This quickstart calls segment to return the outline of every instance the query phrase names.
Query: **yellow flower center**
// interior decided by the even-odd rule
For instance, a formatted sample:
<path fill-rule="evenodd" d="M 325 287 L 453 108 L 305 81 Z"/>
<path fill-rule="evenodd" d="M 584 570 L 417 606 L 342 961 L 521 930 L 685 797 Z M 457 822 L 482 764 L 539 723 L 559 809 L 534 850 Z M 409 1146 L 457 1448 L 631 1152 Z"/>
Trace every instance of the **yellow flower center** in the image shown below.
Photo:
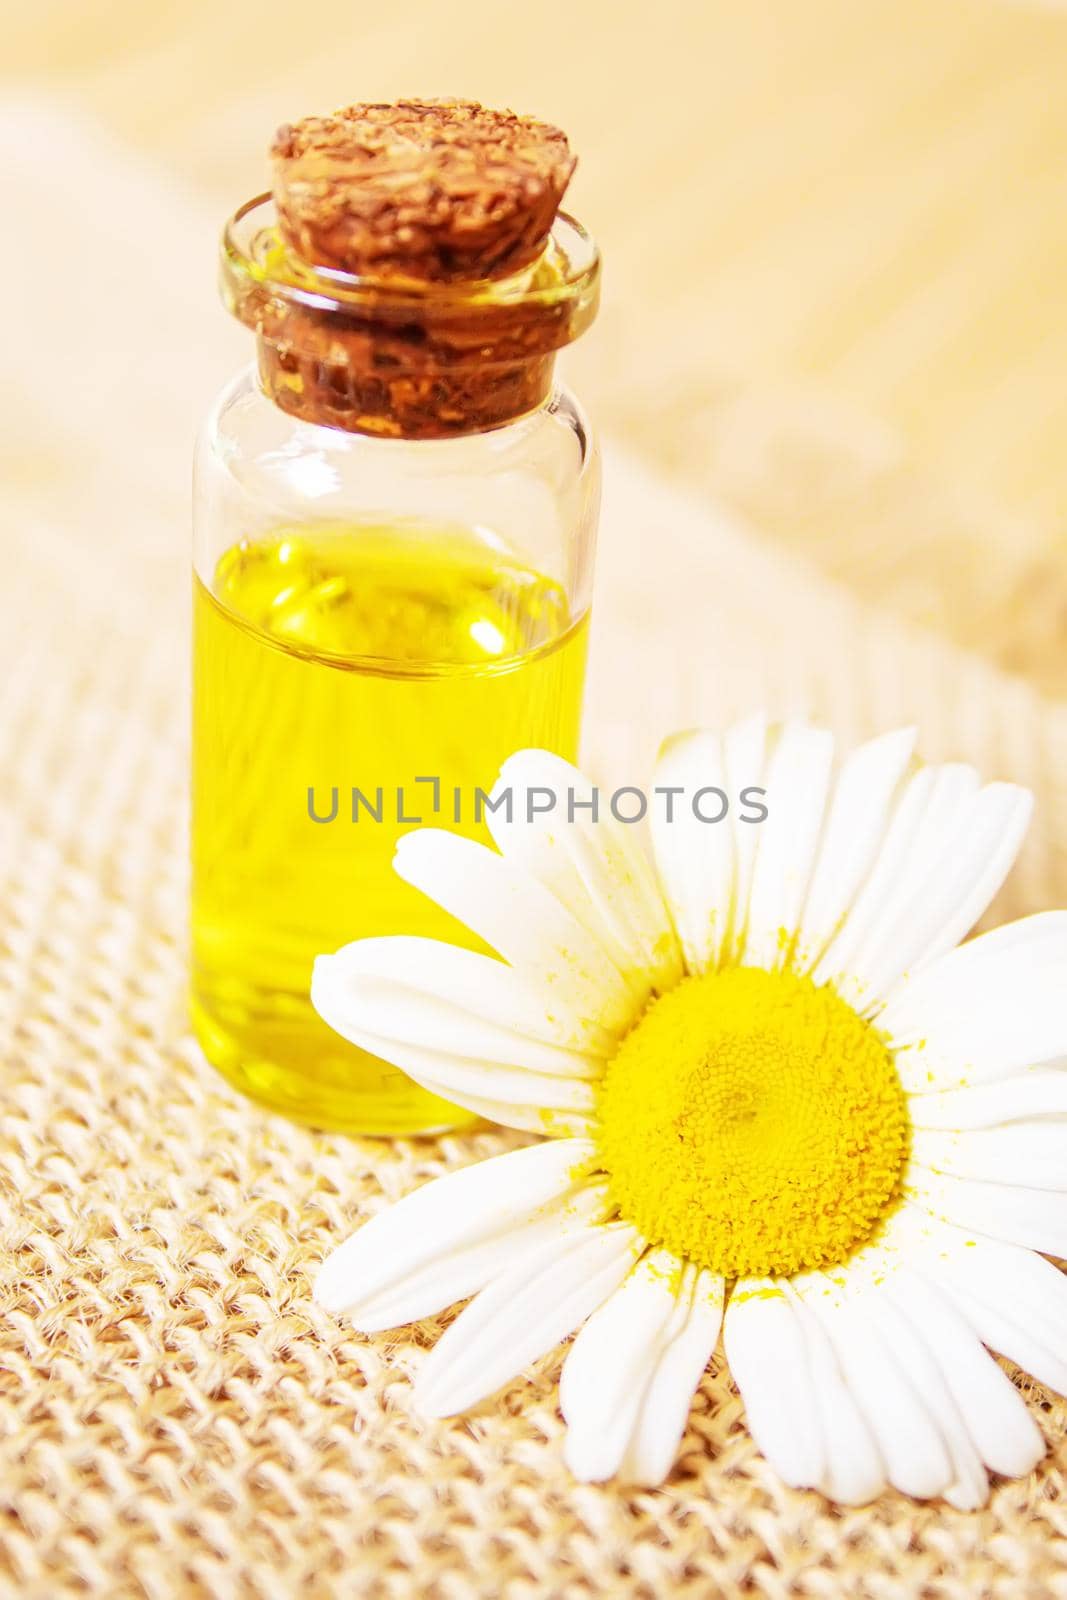
<path fill-rule="evenodd" d="M 610 1061 L 598 1092 L 599 1152 L 618 1211 L 652 1242 L 728 1277 L 783 1275 L 840 1263 L 872 1234 L 897 1203 L 911 1135 L 906 1099 L 885 1041 L 830 988 L 791 973 L 738 968 L 689 978 L 650 1005 Z"/>

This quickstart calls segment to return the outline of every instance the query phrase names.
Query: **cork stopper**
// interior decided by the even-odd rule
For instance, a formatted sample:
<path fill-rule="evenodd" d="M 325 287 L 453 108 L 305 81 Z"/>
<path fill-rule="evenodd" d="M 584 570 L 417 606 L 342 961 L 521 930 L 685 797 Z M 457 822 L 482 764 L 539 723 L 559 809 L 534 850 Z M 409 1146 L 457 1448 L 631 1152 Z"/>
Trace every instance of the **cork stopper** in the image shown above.
<path fill-rule="evenodd" d="M 576 162 L 564 133 L 547 123 L 466 101 L 410 100 L 389 104 L 354 104 L 327 116 L 312 116 L 278 130 L 271 151 L 280 232 L 288 247 L 307 264 L 361 276 L 431 283 L 500 278 L 522 269 L 541 255 Z"/>
<path fill-rule="evenodd" d="M 460 101 L 404 101 L 394 105 L 357 105 L 279 129 L 272 148 L 274 190 L 243 205 L 228 222 L 222 242 L 222 291 L 228 307 L 255 335 L 262 388 L 280 408 L 311 423 L 397 439 L 443 439 L 503 426 L 536 409 L 551 395 L 555 355 L 590 326 L 598 304 L 600 261 L 596 246 L 579 224 L 557 209 L 576 163 L 563 132 L 535 119 Z"/>

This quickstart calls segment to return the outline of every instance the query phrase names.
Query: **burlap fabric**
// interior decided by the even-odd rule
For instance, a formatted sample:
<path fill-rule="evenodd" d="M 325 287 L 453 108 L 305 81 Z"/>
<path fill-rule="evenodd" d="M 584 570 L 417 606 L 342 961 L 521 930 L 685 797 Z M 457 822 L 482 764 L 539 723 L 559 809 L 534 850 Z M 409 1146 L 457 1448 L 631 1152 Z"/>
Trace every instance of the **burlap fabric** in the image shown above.
<path fill-rule="evenodd" d="M 39 224 L 64 206 L 83 217 L 76 267 L 41 252 L 4 254 L 4 582 L 0 594 L 0 727 L 3 870 L 0 1260 L 4 1310 L 0 1372 L 0 1589 L 32 1600 L 79 1594 L 152 1597 L 483 1596 L 1067 1596 L 1067 1406 L 1020 1378 L 1048 1434 L 1050 1455 L 1027 1481 L 996 1486 L 988 1510 L 969 1516 L 888 1495 L 872 1508 L 843 1511 L 781 1486 L 750 1444 L 739 1400 L 720 1361 L 703 1380 L 678 1468 L 657 1493 L 574 1485 L 561 1465 L 555 1353 L 468 1418 L 426 1426 L 411 1412 L 409 1382 L 436 1323 L 366 1340 L 313 1307 L 309 1285 L 322 1254 L 357 1222 L 427 1178 L 518 1141 L 489 1130 L 437 1141 L 363 1142 L 295 1128 L 236 1098 L 198 1057 L 184 1026 L 186 467 L 195 415 L 241 348 L 213 306 L 209 260 L 214 220 L 44 114 L 5 149 L 12 152 L 14 237 L 48 237 Z M 610 451 L 586 749 L 602 777 L 640 783 L 661 731 L 764 703 L 776 711 L 806 706 L 849 738 L 917 718 L 929 756 L 962 756 L 1036 787 L 1040 806 L 1027 852 L 997 910 L 1007 915 L 1067 901 L 1067 711 L 929 637 L 910 635 Z"/>

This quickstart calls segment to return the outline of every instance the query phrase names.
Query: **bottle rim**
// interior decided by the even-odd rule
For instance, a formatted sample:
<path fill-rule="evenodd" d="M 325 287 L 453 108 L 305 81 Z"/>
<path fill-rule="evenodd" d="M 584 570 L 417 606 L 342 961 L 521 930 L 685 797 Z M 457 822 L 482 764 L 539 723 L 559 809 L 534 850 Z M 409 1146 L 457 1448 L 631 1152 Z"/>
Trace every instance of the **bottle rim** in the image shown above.
<path fill-rule="evenodd" d="M 550 393 L 555 354 L 578 338 L 594 320 L 599 302 L 600 254 L 590 235 L 571 216 L 559 212 L 541 256 L 515 274 L 497 279 L 439 282 L 364 276 L 309 265 L 287 248 L 279 232 L 273 198 L 265 193 L 242 205 L 227 224 L 222 237 L 221 288 L 226 308 L 256 335 L 260 375 L 265 391 L 281 408 L 312 422 L 390 437 L 439 438 L 500 427 L 542 404 Z"/>
<path fill-rule="evenodd" d="M 276 207 L 269 191 L 247 201 L 226 221 L 221 240 L 222 292 L 228 308 L 246 325 L 257 326 L 258 318 L 245 314 L 264 293 L 316 312 L 372 312 L 376 318 L 449 320 L 457 316 L 492 315 L 494 311 L 526 311 L 535 322 L 540 312 L 549 312 L 555 321 L 568 308 L 566 344 L 586 329 L 596 312 L 601 268 L 601 253 L 589 232 L 570 213 L 558 212 L 542 255 L 514 274 L 500 278 L 438 282 L 354 274 L 305 262 L 286 247 L 278 230 Z"/>

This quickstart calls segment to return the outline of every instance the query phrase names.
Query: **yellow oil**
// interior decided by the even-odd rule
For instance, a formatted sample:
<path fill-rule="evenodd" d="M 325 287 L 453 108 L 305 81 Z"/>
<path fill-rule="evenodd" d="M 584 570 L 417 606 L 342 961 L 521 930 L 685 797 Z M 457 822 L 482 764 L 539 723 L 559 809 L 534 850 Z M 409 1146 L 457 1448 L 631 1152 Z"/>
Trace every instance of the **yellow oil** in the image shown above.
<path fill-rule="evenodd" d="M 518 747 L 540 745 L 572 758 L 576 752 L 586 648 L 586 619 L 572 618 L 562 589 L 467 530 L 414 525 L 290 528 L 232 547 L 219 561 L 210 584 L 195 585 L 193 830 L 192 1007 L 195 1032 L 208 1058 L 245 1092 L 289 1116 L 320 1126 L 373 1133 L 427 1131 L 472 1120 L 383 1062 L 346 1043 L 321 1022 L 308 1003 L 313 957 L 364 936 L 405 932 L 473 945 L 467 931 L 391 871 L 395 843 L 414 817 L 479 838 L 489 837 L 474 815 L 474 790 L 489 789 L 502 762 Z M 382 812 L 380 824 L 360 801 L 352 821 L 352 788 Z M 439 777 L 437 814 L 432 787 L 414 779 Z"/>

